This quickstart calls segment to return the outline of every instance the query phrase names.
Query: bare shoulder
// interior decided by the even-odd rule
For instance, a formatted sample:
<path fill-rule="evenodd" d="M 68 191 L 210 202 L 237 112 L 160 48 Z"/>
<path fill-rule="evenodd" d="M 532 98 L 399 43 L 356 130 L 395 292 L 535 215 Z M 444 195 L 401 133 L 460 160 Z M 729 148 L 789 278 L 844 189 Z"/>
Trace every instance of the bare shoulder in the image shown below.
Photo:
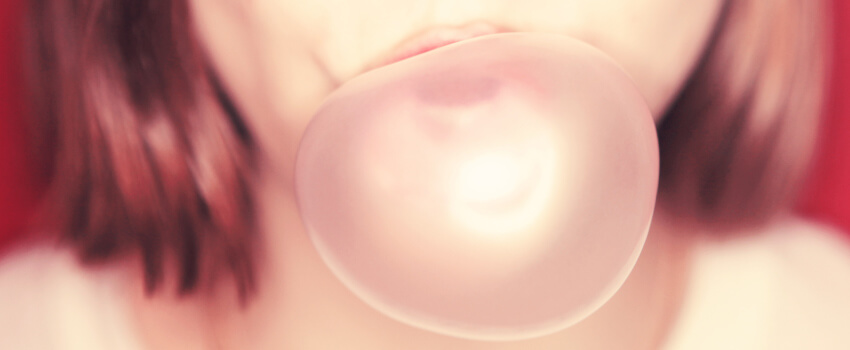
<path fill-rule="evenodd" d="M 839 228 L 797 217 L 787 217 L 770 226 L 766 230 L 765 239 L 773 245 L 788 269 L 789 274 L 812 279 L 824 279 L 823 283 L 834 283 L 833 287 L 839 287 L 850 288 L 850 233 L 840 231 Z"/>
<path fill-rule="evenodd" d="M 704 239 L 695 247 L 688 288 L 676 330 L 670 338 L 670 349 L 850 349 L 850 333 L 845 329 L 850 322 L 850 243 L 846 234 L 833 227 L 794 216 L 785 217 L 755 231 L 723 239 Z"/>
<path fill-rule="evenodd" d="M 82 267 L 70 251 L 48 246 L 37 246 L 15 251 L 0 258 L 0 349 L 114 349 L 110 336 L 110 312 L 114 312 L 107 284 L 102 275 Z"/>
<path fill-rule="evenodd" d="M 73 260 L 70 253 L 47 246 L 36 246 L 11 252 L 0 259 L 0 336 L 0 349 L 50 349 L 59 347 L 57 333 L 63 330 L 57 326 L 61 320 L 65 308 L 59 293 L 68 289 L 73 289 L 73 281 L 83 279 L 70 267 Z M 65 297 L 72 305 L 76 302 Z"/>
<path fill-rule="evenodd" d="M 777 281 L 777 301 L 776 329 L 785 335 L 779 339 L 783 342 L 777 345 L 776 349 L 850 349 L 850 334 L 847 330 L 847 326 L 850 322 L 850 242 L 848 234 L 833 227 L 799 218 L 789 218 L 771 229 L 766 237 L 775 247 L 776 260 L 781 272 Z"/>
<path fill-rule="evenodd" d="M 70 251 L 44 245 L 46 246 L 33 246 L 17 250 L 0 257 L 0 315 L 7 315 L 9 310 L 26 309 L 31 309 L 45 304 L 45 297 L 59 290 L 65 290 L 86 280 L 85 274 L 77 265 Z"/>

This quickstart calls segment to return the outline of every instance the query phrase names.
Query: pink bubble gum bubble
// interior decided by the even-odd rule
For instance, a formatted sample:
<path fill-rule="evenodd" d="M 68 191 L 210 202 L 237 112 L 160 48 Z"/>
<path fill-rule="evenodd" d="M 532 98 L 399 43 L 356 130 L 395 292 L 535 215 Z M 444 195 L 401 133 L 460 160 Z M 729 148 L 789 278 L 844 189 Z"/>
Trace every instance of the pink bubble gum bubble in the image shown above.
<path fill-rule="evenodd" d="M 471 339 L 512 340 L 544 335 L 567 327 L 592 314 L 618 290 L 633 267 L 646 238 L 654 206 L 658 177 L 658 152 L 654 124 L 647 106 L 629 78 L 611 59 L 586 44 L 558 35 L 513 33 L 486 36 L 450 45 L 364 74 L 347 83 L 328 98 L 313 119 L 302 140 L 296 166 L 296 192 L 302 218 L 319 253 L 336 276 L 366 303 L 398 321 L 439 333 Z"/>

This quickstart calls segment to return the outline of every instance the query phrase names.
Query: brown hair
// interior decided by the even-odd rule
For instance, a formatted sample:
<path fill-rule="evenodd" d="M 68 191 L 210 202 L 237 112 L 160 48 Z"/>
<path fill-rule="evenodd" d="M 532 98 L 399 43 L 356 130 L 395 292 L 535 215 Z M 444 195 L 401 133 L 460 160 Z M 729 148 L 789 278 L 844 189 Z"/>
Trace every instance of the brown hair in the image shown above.
<path fill-rule="evenodd" d="M 61 238 L 75 247 L 84 262 L 99 262 L 130 254 L 141 254 L 147 289 L 152 292 L 163 277 L 165 261 L 173 258 L 179 271 L 179 291 L 189 292 L 221 269 L 232 271 L 242 296 L 253 287 L 252 247 L 256 239 L 250 184 L 255 159 L 251 135 L 206 66 L 190 21 L 188 4 L 182 0 L 130 1 L 90 0 L 33 0 L 31 9 L 34 113 L 39 126 L 55 149 L 50 215 L 55 218 Z"/>
<path fill-rule="evenodd" d="M 180 291 L 187 292 L 229 270 L 243 295 L 253 288 L 253 252 L 257 239 L 251 197 L 256 155 L 251 134 L 216 80 L 198 46 L 186 0 L 119 1 L 115 0 L 32 0 L 34 111 L 47 141 L 54 144 L 55 160 L 51 202 L 58 231 L 86 262 L 98 262 L 140 253 L 149 290 L 153 290 L 162 278 L 165 261 L 172 256 L 180 269 Z M 660 202 L 672 212 L 708 223 L 752 223 L 766 220 L 787 202 L 800 177 L 813 143 L 823 79 L 822 13 L 818 2 L 807 0 L 758 1 L 730 0 L 726 4 L 703 58 L 659 127 L 662 160 Z"/>
<path fill-rule="evenodd" d="M 697 67 L 658 128 L 661 160 L 659 201 L 663 208 L 682 218 L 689 218 L 718 229 L 728 229 L 763 223 L 788 206 L 802 178 L 814 145 L 823 93 L 825 70 L 828 59 L 826 43 L 828 24 L 821 1 L 803 0 L 728 0 L 724 5 L 714 32 Z"/>

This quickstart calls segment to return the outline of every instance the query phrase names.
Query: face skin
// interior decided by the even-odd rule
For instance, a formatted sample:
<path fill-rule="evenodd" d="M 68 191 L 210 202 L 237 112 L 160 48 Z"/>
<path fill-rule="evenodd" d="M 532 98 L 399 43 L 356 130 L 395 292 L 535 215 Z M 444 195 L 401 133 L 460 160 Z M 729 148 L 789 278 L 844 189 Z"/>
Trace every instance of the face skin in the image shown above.
<path fill-rule="evenodd" d="M 291 171 L 301 134 L 323 99 L 343 82 L 367 70 L 405 40 L 433 26 L 457 26 L 481 20 L 520 31 L 559 33 L 590 43 L 613 57 L 631 76 L 658 120 L 697 62 L 718 15 L 722 0 L 523 0 L 446 0 L 424 1 L 380 0 L 354 1 L 328 0 L 190 0 L 198 32 L 212 64 L 257 138 L 265 160 L 258 186 L 260 224 L 264 241 L 260 293 L 246 310 L 241 310 L 226 291 L 192 305 L 162 297 L 139 301 L 139 321 L 150 339 L 169 338 L 171 345 L 182 343 L 219 344 L 223 348 L 283 348 L 306 349 L 329 348 L 413 348 L 502 349 L 547 348 L 558 345 L 579 345 L 597 348 L 640 348 L 636 343 L 651 347 L 666 328 L 670 307 L 663 301 L 677 289 L 666 277 L 679 274 L 676 253 L 678 242 L 663 233 L 657 218 L 646 247 L 631 278 L 610 303 L 586 321 L 558 334 L 522 342 L 496 343 L 466 341 L 414 329 L 383 316 L 359 301 L 327 270 L 304 233 L 292 195 Z M 169 324 L 195 324 L 179 338 L 172 332 L 157 331 L 157 324 L 171 317 Z M 168 304 L 178 303 L 189 319 L 174 322 Z M 164 350 L 168 344 L 150 340 Z"/>
<path fill-rule="evenodd" d="M 261 138 L 270 141 L 266 151 L 281 152 L 278 156 L 292 157 L 303 129 L 323 99 L 340 84 L 366 70 L 411 36 L 435 26 L 455 26 L 481 21 L 522 31 L 560 33 L 590 43 L 614 58 L 634 80 L 656 118 L 660 117 L 674 95 L 679 89 L 701 53 L 719 11 L 722 0 L 612 0 L 598 1 L 576 0 L 451 0 L 417 1 L 382 0 L 358 1 L 324 0 L 307 1 L 289 0 L 191 0 L 197 29 L 211 60 L 235 101 Z"/>

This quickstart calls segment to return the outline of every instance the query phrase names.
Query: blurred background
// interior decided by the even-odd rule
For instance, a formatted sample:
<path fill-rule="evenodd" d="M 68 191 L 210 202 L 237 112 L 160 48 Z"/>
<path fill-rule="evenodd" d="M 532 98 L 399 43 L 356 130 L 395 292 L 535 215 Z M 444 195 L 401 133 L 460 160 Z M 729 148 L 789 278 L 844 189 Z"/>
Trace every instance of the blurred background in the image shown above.
<path fill-rule="evenodd" d="M 24 101 L 22 44 L 20 27 L 26 0 L 5 0 L 0 3 L 0 252 L 6 250 L 16 242 L 26 238 L 25 229 L 44 190 L 47 180 L 44 169 L 47 161 L 33 156 L 27 145 L 29 136 L 26 123 L 27 113 Z M 833 41 L 834 53 L 830 91 L 827 97 L 824 123 L 818 151 L 815 157 L 811 173 L 795 209 L 803 215 L 838 226 L 850 237 L 850 100 L 844 92 L 850 88 L 850 39 L 845 39 L 850 33 L 850 1 L 833 0 L 831 4 L 834 26 Z"/>

